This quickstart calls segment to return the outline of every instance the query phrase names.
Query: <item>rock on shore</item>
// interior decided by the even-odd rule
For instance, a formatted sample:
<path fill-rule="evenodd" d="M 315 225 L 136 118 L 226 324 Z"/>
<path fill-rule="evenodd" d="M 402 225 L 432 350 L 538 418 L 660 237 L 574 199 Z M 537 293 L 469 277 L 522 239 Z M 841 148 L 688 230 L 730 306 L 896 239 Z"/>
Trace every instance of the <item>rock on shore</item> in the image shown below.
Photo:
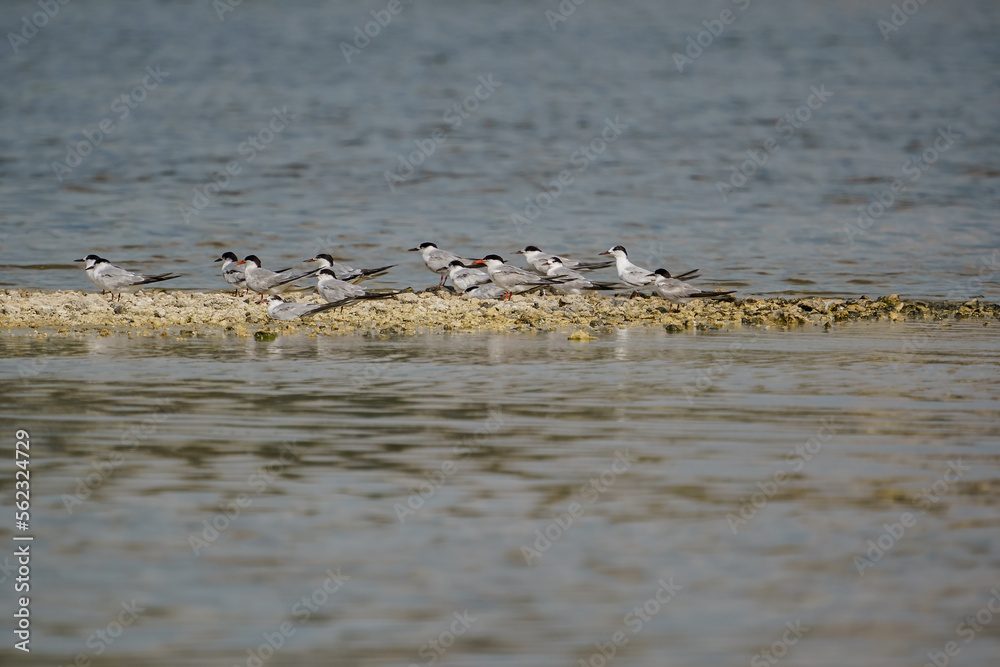
<path fill-rule="evenodd" d="M 388 299 L 357 303 L 342 310 L 333 309 L 308 319 L 287 323 L 268 319 L 265 305 L 256 305 L 256 296 L 236 298 L 233 294 L 172 291 L 149 291 L 123 296 L 121 302 L 110 302 L 106 295 L 73 291 L 0 290 L 0 330 L 95 331 L 103 334 L 165 332 L 198 335 L 226 332 L 249 337 L 261 329 L 277 332 L 300 332 L 324 335 L 358 333 L 402 334 L 423 331 L 481 331 L 568 330 L 576 332 L 627 326 L 651 326 L 677 332 L 692 328 L 826 326 L 842 321 L 861 320 L 902 321 L 908 319 L 952 320 L 965 318 L 991 320 L 1000 319 L 1000 305 L 973 300 L 963 303 L 949 302 L 905 301 L 894 295 L 877 299 L 801 298 L 742 299 L 729 301 L 695 300 L 672 313 L 670 304 L 659 298 L 635 298 L 588 295 L 517 295 L 509 302 L 472 300 L 444 291 L 400 294 Z M 316 295 L 299 295 L 299 301 L 318 302 Z"/>

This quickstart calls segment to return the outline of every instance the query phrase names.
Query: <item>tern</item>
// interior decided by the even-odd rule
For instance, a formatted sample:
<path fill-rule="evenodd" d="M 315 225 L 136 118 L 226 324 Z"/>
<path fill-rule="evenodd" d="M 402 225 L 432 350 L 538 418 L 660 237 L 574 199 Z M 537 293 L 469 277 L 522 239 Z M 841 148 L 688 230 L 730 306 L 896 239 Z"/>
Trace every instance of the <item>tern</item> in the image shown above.
<path fill-rule="evenodd" d="M 130 272 L 118 266 L 111 264 L 110 261 L 93 254 L 88 254 L 85 258 L 73 260 L 77 262 L 84 262 L 87 277 L 96 285 L 102 288 L 102 293 L 106 291 L 110 293 L 113 300 L 116 293 L 120 302 L 122 292 L 133 293 L 146 285 L 182 277 L 177 274 L 168 273 L 146 276 L 142 274 Z"/>
<path fill-rule="evenodd" d="M 470 287 L 464 291 L 463 295 L 468 298 L 487 300 L 498 300 L 504 298 L 507 293 L 505 289 L 491 282 Z M 525 294 L 542 289 L 543 285 L 538 285 L 526 290 L 521 293 Z"/>
<path fill-rule="evenodd" d="M 343 302 L 333 302 L 319 305 L 303 303 L 288 303 L 283 301 L 280 296 L 274 295 L 269 295 L 262 300 L 268 303 L 267 312 L 269 317 L 273 319 L 285 321 L 291 321 L 299 318 L 312 316 L 320 312 L 345 305 L 347 304 Z"/>
<path fill-rule="evenodd" d="M 563 280 L 541 277 L 536 274 L 504 263 L 503 259 L 499 255 L 491 254 L 480 260 L 475 260 L 475 264 L 486 264 L 490 279 L 497 285 L 506 290 L 505 300 L 509 300 L 512 294 L 527 291 L 535 287 L 562 284 Z"/>
<path fill-rule="evenodd" d="M 370 292 L 352 283 L 337 278 L 333 268 L 322 268 L 317 275 L 317 291 L 329 303 L 337 302 L 342 306 L 361 300 L 383 299 L 399 294 L 401 290 L 394 290 L 382 292 Z"/>
<path fill-rule="evenodd" d="M 576 270 L 566 267 L 560 257 L 553 256 L 539 263 L 540 267 L 545 269 L 545 273 L 547 277 L 564 279 L 566 281 L 552 288 L 557 291 L 569 294 L 581 294 L 583 290 L 610 290 L 621 289 L 617 285 L 609 283 L 592 282 Z"/>
<path fill-rule="evenodd" d="M 529 265 L 537 272 L 543 275 L 546 275 L 546 269 L 541 265 L 546 261 L 557 256 L 540 250 L 537 246 L 529 245 L 513 254 L 522 254 Z M 578 271 L 586 271 L 609 267 L 615 263 L 614 260 L 594 262 L 582 262 L 562 256 L 558 256 L 563 265 L 568 268 Z"/>
<path fill-rule="evenodd" d="M 336 278 L 343 281 L 359 281 L 365 279 L 379 276 L 384 274 L 397 265 L 391 265 L 374 268 L 354 268 L 344 264 L 335 261 L 331 255 L 325 253 L 321 253 L 310 259 L 303 260 L 306 262 L 320 262 L 320 269 L 332 269 Z"/>
<path fill-rule="evenodd" d="M 293 273 L 289 270 L 282 272 L 276 272 L 262 268 L 262 261 L 255 255 L 249 255 L 236 264 L 244 267 L 245 281 L 249 289 L 262 295 L 261 303 L 264 295 L 276 295 L 289 289 L 295 281 L 314 275 L 318 270 L 309 271 L 302 273 Z"/>
<path fill-rule="evenodd" d="M 673 305 L 683 303 L 692 298 L 715 298 L 724 297 L 734 293 L 736 291 L 719 291 L 709 292 L 703 291 L 688 283 L 683 282 L 682 278 L 691 278 L 697 277 L 694 270 L 676 277 L 672 276 L 665 268 L 655 270 L 656 277 L 654 285 L 654 290 L 658 295 L 667 300 Z"/>
<path fill-rule="evenodd" d="M 488 282 L 484 284 L 471 286 L 464 290 L 463 295 L 469 298 L 487 300 L 492 300 L 501 299 L 505 297 L 507 293 L 505 289 L 491 282 Z"/>
<path fill-rule="evenodd" d="M 232 252 L 225 252 L 214 262 L 223 262 L 222 269 L 223 278 L 236 289 L 236 295 L 239 296 L 239 290 L 247 288 L 245 277 L 245 271 L 244 266 L 239 264 L 238 257 Z M 290 268 L 284 268 L 275 273 L 282 273 L 291 270 Z"/>
<path fill-rule="evenodd" d="M 243 266 L 237 265 L 239 261 L 235 253 L 226 251 L 214 262 L 223 262 L 222 269 L 222 276 L 227 283 L 234 287 L 238 296 L 241 289 L 246 289 L 246 284 L 244 270 Z"/>
<path fill-rule="evenodd" d="M 408 249 L 408 251 L 416 251 L 421 252 L 424 262 L 428 269 L 440 275 L 441 279 L 438 286 L 443 286 L 448 278 L 449 269 L 449 265 L 453 260 L 458 260 L 465 264 L 474 264 L 477 260 L 462 257 L 446 250 L 439 249 L 434 243 L 424 242 L 417 247 Z"/>
<path fill-rule="evenodd" d="M 491 282 L 488 273 L 477 269 L 468 267 L 460 260 L 455 259 L 448 264 L 449 272 L 449 276 L 455 289 L 460 292 L 465 293 L 469 288 Z"/>
<path fill-rule="evenodd" d="M 643 287 L 655 281 L 657 277 L 653 272 L 638 266 L 629 261 L 626 249 L 622 245 L 617 245 L 607 251 L 598 254 L 603 255 L 611 255 L 615 257 L 616 266 L 620 281 L 626 285 L 635 288 Z"/>

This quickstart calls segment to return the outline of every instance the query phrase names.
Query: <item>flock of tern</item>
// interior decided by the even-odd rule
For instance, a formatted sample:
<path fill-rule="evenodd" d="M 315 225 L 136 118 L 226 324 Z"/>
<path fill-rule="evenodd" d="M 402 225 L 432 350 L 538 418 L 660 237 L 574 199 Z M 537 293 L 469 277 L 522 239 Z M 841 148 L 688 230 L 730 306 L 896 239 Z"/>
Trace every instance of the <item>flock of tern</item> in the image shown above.
<path fill-rule="evenodd" d="M 695 298 L 717 298 L 730 296 L 734 291 L 703 291 L 685 281 L 699 277 L 696 269 L 674 277 L 663 267 L 652 271 L 632 263 L 624 246 L 617 245 L 599 254 L 615 258 L 607 261 L 584 262 L 548 253 L 531 244 L 515 252 L 525 257 L 529 270 L 507 264 L 500 255 L 488 254 L 481 258 L 464 257 L 440 248 L 435 243 L 425 242 L 409 251 L 420 252 L 427 268 L 440 276 L 439 289 L 450 279 L 454 290 L 470 298 L 510 300 L 511 295 L 547 288 L 561 293 L 578 294 L 588 291 L 633 290 L 635 295 L 640 289 L 649 288 L 673 305 Z M 215 262 L 222 262 L 222 277 L 238 294 L 242 290 L 259 294 L 270 318 L 287 321 L 310 316 L 329 309 L 347 306 L 360 301 L 387 298 L 408 290 L 367 290 L 356 283 L 383 275 L 396 265 L 371 268 L 356 268 L 337 262 L 328 254 L 319 254 L 303 262 L 317 264 L 317 268 L 305 269 L 287 268 L 275 271 L 264 268 L 260 259 L 252 254 L 240 260 L 234 252 L 225 252 Z M 123 292 L 134 292 L 146 286 L 181 277 L 172 273 L 146 275 L 128 271 L 95 254 L 74 261 L 85 263 L 86 276 L 96 285 L 120 300 Z M 326 303 L 316 304 L 285 302 L 280 295 L 288 291 L 304 291 L 315 289 Z M 617 269 L 618 282 L 591 281 L 584 273 L 613 266 Z M 315 287 L 303 287 L 295 283 L 311 277 L 318 279 Z"/>

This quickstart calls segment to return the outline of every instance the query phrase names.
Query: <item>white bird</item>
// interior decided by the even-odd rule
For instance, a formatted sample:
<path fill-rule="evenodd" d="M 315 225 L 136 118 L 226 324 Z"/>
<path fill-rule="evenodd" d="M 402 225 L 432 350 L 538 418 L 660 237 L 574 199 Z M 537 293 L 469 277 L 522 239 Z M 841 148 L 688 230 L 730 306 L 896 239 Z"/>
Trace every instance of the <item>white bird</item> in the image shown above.
<path fill-rule="evenodd" d="M 249 289 L 262 295 L 263 302 L 263 295 L 276 295 L 289 289 L 295 281 L 314 275 L 319 269 L 301 273 L 293 273 L 289 270 L 277 272 L 262 268 L 262 261 L 255 255 L 249 255 L 236 264 L 244 266 L 245 283 Z"/>
<path fill-rule="evenodd" d="M 465 293 L 471 287 L 485 284 L 490 282 L 490 277 L 487 273 L 478 269 L 468 267 L 460 260 L 454 260 L 448 264 L 449 272 L 449 276 L 455 289 L 459 292 Z"/>
<path fill-rule="evenodd" d="M 477 260 L 461 257 L 449 251 L 440 249 L 434 243 L 426 242 L 421 244 L 417 247 L 408 249 L 408 251 L 417 251 L 421 252 L 424 262 L 428 269 L 440 275 L 441 279 L 438 286 L 443 286 L 448 278 L 449 269 L 449 265 L 452 261 L 459 260 L 464 264 L 474 264 Z"/>
<path fill-rule="evenodd" d="M 471 286 L 464 290 L 463 295 L 468 298 L 487 300 L 503 299 L 507 294 L 506 290 L 490 281 L 484 284 Z"/>
<path fill-rule="evenodd" d="M 223 262 L 222 269 L 222 276 L 227 283 L 234 287 L 238 297 L 240 289 L 246 289 L 246 284 L 244 270 L 242 266 L 237 265 L 238 261 L 238 257 L 232 252 L 224 252 L 215 262 Z"/>
<path fill-rule="evenodd" d="M 544 269 L 547 277 L 564 279 L 562 283 L 552 288 L 556 291 L 571 294 L 580 294 L 584 290 L 613 290 L 621 288 L 613 284 L 596 282 L 591 281 L 582 274 L 565 266 L 559 257 L 553 256 L 539 263 L 540 267 Z"/>
<path fill-rule="evenodd" d="M 111 264 L 108 260 L 93 254 L 88 254 L 85 258 L 73 260 L 77 262 L 84 262 L 87 277 L 97 286 L 110 293 L 113 300 L 116 293 L 119 301 L 123 292 L 133 293 L 146 285 L 182 277 L 177 274 L 168 273 L 146 276 L 142 274 L 130 272 L 118 266 Z"/>
<path fill-rule="evenodd" d="M 401 290 L 394 290 L 383 292 L 370 292 L 361 287 L 349 282 L 337 278 L 333 268 L 322 268 L 317 275 L 317 292 L 328 302 L 338 302 L 348 306 L 347 301 L 352 303 L 359 300 L 383 299 L 399 294 Z"/>
<path fill-rule="evenodd" d="M 310 259 L 303 260 L 306 262 L 320 262 L 320 269 L 332 269 L 336 278 L 345 281 L 357 281 L 382 275 L 386 273 L 390 269 L 397 265 L 391 265 L 374 268 L 354 268 L 344 264 L 335 261 L 331 255 L 325 253 L 321 253 Z"/>
<path fill-rule="evenodd" d="M 233 252 L 224 252 L 215 262 L 223 262 L 222 269 L 222 273 L 224 280 L 236 289 L 236 295 L 239 296 L 239 289 L 247 289 L 244 265 L 240 265 L 238 258 Z M 285 268 L 277 271 L 276 273 L 282 273 L 292 270 L 289 268 Z"/>
<path fill-rule="evenodd" d="M 638 266 L 629 261 L 626 249 L 622 245 L 617 245 L 607 251 L 600 253 L 602 255 L 611 255 L 615 257 L 616 266 L 620 281 L 624 284 L 636 288 L 643 287 L 655 281 L 656 277 L 652 271 Z"/>
<path fill-rule="evenodd" d="M 503 299 L 507 294 L 505 289 L 490 281 L 484 284 L 472 286 L 464 291 L 463 295 L 468 298 L 487 300 L 496 300 Z M 520 293 L 525 294 L 542 289 L 545 285 L 537 285 L 526 290 Z"/>
<path fill-rule="evenodd" d="M 529 265 L 538 273 L 545 275 L 546 269 L 541 265 L 546 261 L 557 256 L 540 250 L 537 246 L 529 245 L 513 254 L 522 254 Z M 609 267 L 615 263 L 613 260 L 608 261 L 590 262 L 582 262 L 562 256 L 558 256 L 563 265 L 568 268 L 578 271 L 586 271 Z"/>
<path fill-rule="evenodd" d="M 289 321 L 304 317 L 308 317 L 327 310 L 347 304 L 340 302 L 335 302 L 317 305 L 304 303 L 287 303 L 282 300 L 280 296 L 274 295 L 269 295 L 262 300 L 268 303 L 267 312 L 269 317 L 276 320 Z"/>
<path fill-rule="evenodd" d="M 736 291 L 721 291 L 709 292 L 703 291 L 688 283 L 683 282 L 682 278 L 697 278 L 696 271 L 691 271 L 676 277 L 671 276 L 665 268 L 655 270 L 656 277 L 654 285 L 654 290 L 658 295 L 667 300 L 673 305 L 683 303 L 692 298 L 716 298 L 728 296 Z"/>
<path fill-rule="evenodd" d="M 486 264 L 491 281 L 506 290 L 505 300 L 509 300 L 512 294 L 528 291 L 534 287 L 561 284 L 562 280 L 541 277 L 536 274 L 504 263 L 503 259 L 499 255 L 491 254 L 473 263 Z"/>

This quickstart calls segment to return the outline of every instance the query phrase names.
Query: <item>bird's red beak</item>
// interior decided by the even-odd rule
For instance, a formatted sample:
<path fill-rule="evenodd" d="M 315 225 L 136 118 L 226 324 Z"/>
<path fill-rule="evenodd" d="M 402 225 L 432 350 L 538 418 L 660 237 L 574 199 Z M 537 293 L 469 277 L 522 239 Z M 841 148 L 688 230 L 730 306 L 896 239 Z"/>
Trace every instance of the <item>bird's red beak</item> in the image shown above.
<path fill-rule="evenodd" d="M 240 265 L 245 264 L 245 260 L 242 260 L 235 263 L 238 265 Z"/>

